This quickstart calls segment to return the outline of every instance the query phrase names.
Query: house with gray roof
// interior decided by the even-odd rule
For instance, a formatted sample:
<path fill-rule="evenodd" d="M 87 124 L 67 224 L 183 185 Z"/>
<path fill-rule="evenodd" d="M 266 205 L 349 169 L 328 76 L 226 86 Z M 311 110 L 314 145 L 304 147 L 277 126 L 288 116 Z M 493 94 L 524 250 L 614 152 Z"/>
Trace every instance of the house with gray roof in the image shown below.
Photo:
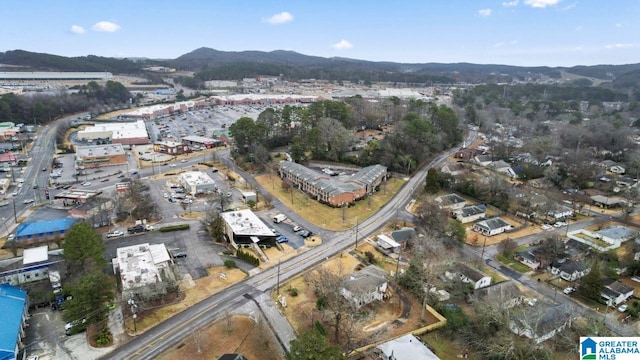
<path fill-rule="evenodd" d="M 506 308 L 511 308 L 522 303 L 524 299 L 524 296 L 516 284 L 512 280 L 508 280 L 497 283 L 475 290 L 473 294 L 477 301 L 489 304 L 496 304 L 501 307 Z"/>
<path fill-rule="evenodd" d="M 509 327 L 511 331 L 517 335 L 526 337 L 533 340 L 537 344 L 549 339 L 561 332 L 568 326 L 570 326 L 573 319 L 573 315 L 574 311 L 570 303 L 565 303 L 558 305 L 539 304 L 534 307 L 512 317 L 509 322 Z"/>
<path fill-rule="evenodd" d="M 475 223 L 472 228 L 473 230 L 486 236 L 493 236 L 510 230 L 514 227 L 504 220 L 499 217 L 489 219 L 480 221 Z"/>
<path fill-rule="evenodd" d="M 357 309 L 374 301 L 382 301 L 385 297 L 387 292 L 388 284 L 386 277 L 386 272 L 374 265 L 370 265 L 344 278 L 340 292 L 346 299 L 351 301 L 354 308 Z"/>
<path fill-rule="evenodd" d="M 516 252 L 515 259 L 524 265 L 532 269 L 538 269 L 541 265 L 540 259 L 536 256 L 536 252 L 537 248 L 533 247 Z"/>
<path fill-rule="evenodd" d="M 406 243 L 417 236 L 417 234 L 414 228 L 406 227 L 400 228 L 402 229 L 392 231 L 390 234 L 393 239 L 397 242 L 400 243 Z"/>
<path fill-rule="evenodd" d="M 457 220 L 464 224 L 464 223 L 468 223 L 483 219 L 486 217 L 486 210 L 487 210 L 485 205 L 479 204 L 481 205 L 472 205 L 466 206 L 458 210 L 452 212 L 452 216 Z"/>
<path fill-rule="evenodd" d="M 634 289 L 618 281 L 608 278 L 603 280 L 604 286 L 601 296 L 606 302 L 608 306 L 616 306 L 624 302 L 632 296 L 634 292 Z"/>
<path fill-rule="evenodd" d="M 380 165 L 374 165 L 363 168 L 351 176 L 344 176 L 336 177 L 310 169 L 302 165 L 289 161 L 280 161 L 278 169 L 280 177 L 318 201 L 333 206 L 341 206 L 352 203 L 367 196 L 375 192 L 378 187 L 387 177 L 387 167 Z"/>
<path fill-rule="evenodd" d="M 492 278 L 462 263 L 458 263 L 445 273 L 445 276 L 450 279 L 459 278 L 462 282 L 472 284 L 474 289 L 478 289 L 484 287 L 489 286 Z"/>
<path fill-rule="evenodd" d="M 464 207 L 466 203 L 466 200 L 457 194 L 452 193 L 450 194 L 440 196 L 435 199 L 441 208 L 446 209 L 453 211 L 458 210 Z"/>
<path fill-rule="evenodd" d="M 587 274 L 590 270 L 590 266 L 582 262 L 572 260 L 568 259 L 559 259 L 550 264 L 550 271 L 552 275 L 560 276 L 563 280 L 571 282 L 575 281 L 581 278 Z"/>

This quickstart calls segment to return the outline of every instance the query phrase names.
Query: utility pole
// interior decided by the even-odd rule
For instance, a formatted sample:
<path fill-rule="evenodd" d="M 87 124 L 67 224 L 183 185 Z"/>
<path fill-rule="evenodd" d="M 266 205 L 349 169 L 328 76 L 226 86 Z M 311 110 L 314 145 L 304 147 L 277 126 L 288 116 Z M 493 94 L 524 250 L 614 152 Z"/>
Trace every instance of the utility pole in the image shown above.
<path fill-rule="evenodd" d="M 358 218 L 356 215 L 356 222 L 355 239 L 355 248 L 357 251 L 358 241 Z"/>
<path fill-rule="evenodd" d="M 483 245 L 481 256 L 481 261 L 484 261 L 484 255 L 486 243 L 486 236 L 484 236 L 484 240 Z"/>
<path fill-rule="evenodd" d="M 280 260 L 278 261 L 277 276 L 277 294 L 279 297 L 279 291 L 280 275 Z"/>
<path fill-rule="evenodd" d="M 17 216 L 15 204 L 15 198 L 12 198 L 13 207 L 14 219 L 14 220 L 17 225 Z"/>

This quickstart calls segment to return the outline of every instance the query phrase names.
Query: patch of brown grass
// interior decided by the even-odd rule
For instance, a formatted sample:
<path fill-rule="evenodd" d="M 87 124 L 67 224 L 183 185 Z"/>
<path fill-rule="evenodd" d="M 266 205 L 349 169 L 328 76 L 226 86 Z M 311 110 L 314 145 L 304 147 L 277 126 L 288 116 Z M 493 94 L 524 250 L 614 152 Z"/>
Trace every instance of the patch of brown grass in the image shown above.
<path fill-rule="evenodd" d="M 227 353 L 238 353 L 244 355 L 247 359 L 276 360 L 283 358 L 272 337 L 264 335 L 270 331 L 265 328 L 264 320 L 257 323 L 245 316 L 225 316 L 207 327 L 193 333 L 193 335 L 183 339 L 180 343 L 164 353 L 159 358 L 167 360 L 198 359 L 216 359 Z"/>
<path fill-rule="evenodd" d="M 356 221 L 361 222 L 376 212 L 390 200 L 404 184 L 405 180 L 396 178 L 392 178 L 381 185 L 381 190 L 364 200 L 357 201 L 355 205 L 348 208 L 334 208 L 320 203 L 310 198 L 305 194 L 294 189 L 286 190 L 282 188 L 282 181 L 276 174 L 268 174 L 255 177 L 256 181 L 273 196 L 289 207 L 306 220 L 322 228 L 335 231 L 347 229 L 356 226 Z"/>

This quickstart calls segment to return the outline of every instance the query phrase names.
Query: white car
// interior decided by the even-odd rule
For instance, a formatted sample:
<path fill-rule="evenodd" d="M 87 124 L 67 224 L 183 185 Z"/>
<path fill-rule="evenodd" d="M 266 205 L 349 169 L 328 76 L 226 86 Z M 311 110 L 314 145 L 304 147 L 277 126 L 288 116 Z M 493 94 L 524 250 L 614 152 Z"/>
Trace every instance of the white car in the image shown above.
<path fill-rule="evenodd" d="M 12 196 L 14 197 L 18 196 L 18 191 L 16 190 L 17 191 L 13 191 Z"/>
<path fill-rule="evenodd" d="M 168 198 L 169 196 L 169 194 L 165 192 L 164 194 L 163 192 L 163 198 Z"/>
<path fill-rule="evenodd" d="M 179 162 L 184 163 L 188 161 L 189 160 L 185 159 L 183 159 Z"/>
<path fill-rule="evenodd" d="M 23 202 L 23 204 L 30 204 L 34 202 L 34 199 L 25 199 Z"/>
<path fill-rule="evenodd" d="M 628 308 L 627 304 L 624 304 L 620 306 L 619 305 L 618 310 L 620 312 L 626 312 Z"/>
<path fill-rule="evenodd" d="M 80 185 L 85 186 L 90 186 L 91 184 L 91 182 L 87 182 L 89 181 L 83 183 Z"/>
<path fill-rule="evenodd" d="M 551 225 L 547 224 L 543 224 L 541 227 L 542 230 L 548 231 L 553 229 L 553 227 Z"/>
<path fill-rule="evenodd" d="M 573 293 L 576 289 L 572 287 L 568 287 L 563 290 L 563 292 L 564 294 L 569 295 Z"/>
<path fill-rule="evenodd" d="M 175 167 L 178 166 L 174 163 L 172 163 L 168 166 L 173 167 Z"/>
<path fill-rule="evenodd" d="M 119 237 L 124 235 L 124 232 L 117 230 L 116 230 L 107 234 L 107 238 Z"/>
<path fill-rule="evenodd" d="M 554 227 L 559 228 L 565 226 L 567 226 L 567 223 L 565 222 L 556 222 L 554 225 Z"/>

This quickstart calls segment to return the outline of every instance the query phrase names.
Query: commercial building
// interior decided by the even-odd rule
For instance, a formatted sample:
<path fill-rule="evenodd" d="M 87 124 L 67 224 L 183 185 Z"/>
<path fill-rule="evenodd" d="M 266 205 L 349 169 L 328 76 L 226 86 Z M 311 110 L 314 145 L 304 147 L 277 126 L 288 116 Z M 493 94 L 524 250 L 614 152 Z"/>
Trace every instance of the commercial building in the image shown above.
<path fill-rule="evenodd" d="M 189 146 L 182 143 L 171 141 L 161 141 L 154 143 L 153 148 L 154 152 L 166 154 L 171 155 L 179 155 L 184 154 L 189 152 Z"/>
<path fill-rule="evenodd" d="M 2 261 L 0 261 L 0 283 L 9 283 L 13 285 L 17 285 L 44 280 L 49 278 L 49 272 L 53 269 L 63 270 L 63 258 L 60 250 L 49 252 L 47 244 L 43 246 L 24 249 L 22 257 L 14 258 Z"/>
<path fill-rule="evenodd" d="M 274 242 L 275 235 L 268 226 L 249 209 L 236 211 L 228 212 L 224 212 L 220 214 L 225 222 L 225 236 L 230 244 L 237 248 L 239 244 L 257 244 L 263 242 Z"/>
<path fill-rule="evenodd" d="M 178 175 L 178 180 L 185 189 L 185 191 L 193 195 L 201 193 L 209 193 L 214 192 L 217 188 L 215 181 L 207 174 L 203 172 L 199 171 L 193 171 L 191 172 L 185 172 Z"/>
<path fill-rule="evenodd" d="M 0 80 L 37 80 L 39 81 L 52 80 L 113 80 L 113 74 L 108 72 L 0 72 Z"/>
<path fill-rule="evenodd" d="M 5 360 L 13 360 L 18 359 L 18 355 L 23 346 L 23 339 L 26 330 L 28 315 L 28 305 L 27 291 L 18 287 L 5 283 L 0 285 L 0 309 L 2 309 L 0 320 L 2 323 L 2 329 L 0 329 L 0 359 Z"/>
<path fill-rule="evenodd" d="M 377 188 L 387 177 L 387 167 L 380 165 L 374 165 L 363 168 L 356 173 L 350 176 L 333 177 L 327 174 L 321 173 L 296 163 L 288 161 L 280 161 L 278 170 L 280 177 L 311 196 L 320 202 L 325 203 L 331 206 L 340 206 L 352 203 L 366 196 L 375 192 Z"/>
<path fill-rule="evenodd" d="M 319 100 L 320 97 L 303 95 L 283 94 L 233 94 L 235 95 L 217 96 L 213 96 L 209 97 L 210 102 L 217 105 L 261 105 L 284 104 L 312 103 Z"/>
<path fill-rule="evenodd" d="M 195 147 L 211 148 L 225 145 L 225 141 L 221 140 L 210 138 L 199 136 L 186 136 L 181 139 L 183 145 L 188 145 L 192 149 Z"/>
<path fill-rule="evenodd" d="M 90 142 L 93 141 L 104 141 L 113 143 L 117 143 L 125 145 L 134 145 L 149 144 L 149 137 L 144 120 L 139 120 L 134 122 L 101 123 L 84 129 L 79 131 L 77 136 L 78 140 Z"/>
<path fill-rule="evenodd" d="M 152 244 L 144 243 L 142 244 L 129 246 L 117 249 L 117 257 L 112 259 L 112 263 L 114 274 L 119 272 L 122 285 L 122 299 L 125 301 L 132 298 L 140 298 L 153 297 L 161 294 L 165 294 L 167 285 L 162 279 L 169 278 L 175 278 L 170 270 L 171 258 L 164 244 Z"/>
<path fill-rule="evenodd" d="M 59 219 L 22 223 L 17 227 L 15 241 L 19 243 L 22 246 L 29 244 L 47 241 L 51 241 L 57 238 L 61 238 L 63 239 L 66 233 L 78 220 L 70 218 L 61 218 Z"/>
<path fill-rule="evenodd" d="M 122 165 L 127 163 L 126 154 L 122 145 L 118 143 L 114 143 L 116 144 L 79 146 L 76 149 L 76 153 L 75 162 L 77 167 L 88 168 L 94 168 L 106 166 Z"/>

